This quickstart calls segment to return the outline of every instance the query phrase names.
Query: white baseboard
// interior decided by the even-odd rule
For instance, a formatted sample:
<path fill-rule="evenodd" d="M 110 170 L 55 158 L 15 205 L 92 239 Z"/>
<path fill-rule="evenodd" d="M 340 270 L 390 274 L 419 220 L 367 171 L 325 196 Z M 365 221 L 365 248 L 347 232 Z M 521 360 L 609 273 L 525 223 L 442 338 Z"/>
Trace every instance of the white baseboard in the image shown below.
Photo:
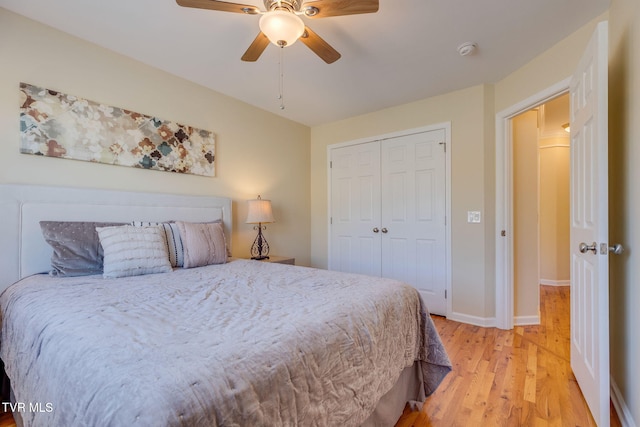
<path fill-rule="evenodd" d="M 532 316 L 515 316 L 514 321 L 514 325 L 518 326 L 533 325 L 539 325 L 540 323 L 540 317 L 539 315 L 536 315 Z"/>
<path fill-rule="evenodd" d="M 447 318 L 447 319 L 463 323 L 484 327 L 496 327 L 496 317 L 488 318 L 484 318 L 476 316 L 467 315 L 467 314 L 452 312 Z"/>
<path fill-rule="evenodd" d="M 618 387 L 613 378 L 613 377 L 610 378 L 611 398 L 614 407 L 621 422 L 622 427 L 635 427 L 637 426 L 633 419 L 633 417 L 629 408 L 624 400 Z"/>
<path fill-rule="evenodd" d="M 570 286 L 571 282 L 570 280 L 559 280 L 540 279 L 540 284 L 542 285 L 555 286 Z"/>
<path fill-rule="evenodd" d="M 496 317 L 486 318 L 453 312 L 446 319 L 482 327 L 496 327 Z M 540 325 L 540 318 L 538 314 L 533 316 L 516 316 L 514 319 L 514 326 L 536 325 Z"/>

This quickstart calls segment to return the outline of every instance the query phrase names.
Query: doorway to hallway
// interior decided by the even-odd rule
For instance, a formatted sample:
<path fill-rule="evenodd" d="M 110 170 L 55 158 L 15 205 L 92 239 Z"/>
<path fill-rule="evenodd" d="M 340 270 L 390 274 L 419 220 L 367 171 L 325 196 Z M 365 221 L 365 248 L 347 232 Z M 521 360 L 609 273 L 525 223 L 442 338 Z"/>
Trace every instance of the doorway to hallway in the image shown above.
<path fill-rule="evenodd" d="M 569 192 L 570 170 L 570 136 L 568 131 L 569 111 L 569 94 L 563 94 L 512 118 L 513 171 L 512 175 L 513 187 L 512 195 L 513 209 L 513 269 L 514 321 L 515 325 L 540 324 L 539 285 L 570 285 L 570 260 L 569 239 L 570 197 Z"/>

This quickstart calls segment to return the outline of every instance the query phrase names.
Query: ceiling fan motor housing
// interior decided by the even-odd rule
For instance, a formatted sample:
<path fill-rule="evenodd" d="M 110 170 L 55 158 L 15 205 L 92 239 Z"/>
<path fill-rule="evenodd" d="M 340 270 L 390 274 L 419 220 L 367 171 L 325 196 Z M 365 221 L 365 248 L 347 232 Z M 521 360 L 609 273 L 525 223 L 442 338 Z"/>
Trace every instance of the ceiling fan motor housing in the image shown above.
<path fill-rule="evenodd" d="M 295 12 L 300 10 L 302 1 L 297 0 L 264 0 L 265 9 L 268 11 L 279 9 L 283 9 L 287 10 L 291 12 Z"/>

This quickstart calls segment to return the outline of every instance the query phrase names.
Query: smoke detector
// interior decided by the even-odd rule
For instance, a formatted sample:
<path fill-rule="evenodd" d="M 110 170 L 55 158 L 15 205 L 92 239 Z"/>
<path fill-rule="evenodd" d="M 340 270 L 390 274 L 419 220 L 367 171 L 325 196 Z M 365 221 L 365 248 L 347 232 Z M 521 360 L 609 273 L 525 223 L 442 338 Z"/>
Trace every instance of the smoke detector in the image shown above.
<path fill-rule="evenodd" d="M 467 42 L 466 42 L 460 45 L 459 45 L 457 49 L 458 53 L 462 56 L 466 56 L 471 54 L 475 51 L 477 47 L 477 43 Z"/>

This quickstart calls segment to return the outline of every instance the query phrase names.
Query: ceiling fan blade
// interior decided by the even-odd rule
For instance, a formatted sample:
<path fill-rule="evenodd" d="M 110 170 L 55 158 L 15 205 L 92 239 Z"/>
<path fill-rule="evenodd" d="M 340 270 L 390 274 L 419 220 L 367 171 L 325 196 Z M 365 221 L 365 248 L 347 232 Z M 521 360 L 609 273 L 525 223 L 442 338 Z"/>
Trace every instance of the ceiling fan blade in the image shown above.
<path fill-rule="evenodd" d="M 250 5 L 238 4 L 215 0 L 176 0 L 177 4 L 184 7 L 198 8 L 202 9 L 215 10 L 229 12 L 251 14 L 256 14 L 260 11 L 257 7 Z"/>
<path fill-rule="evenodd" d="M 305 26 L 305 31 L 300 38 L 301 41 L 322 59 L 328 64 L 330 64 L 338 60 L 341 56 L 339 52 L 338 52 L 319 36 L 309 28 Z"/>
<path fill-rule="evenodd" d="M 261 55 L 270 42 L 266 35 L 264 33 L 260 32 L 254 40 L 247 50 L 243 55 L 241 59 L 244 61 L 255 62 Z"/>
<path fill-rule="evenodd" d="M 312 0 L 304 3 L 300 9 L 309 18 L 320 18 L 347 15 L 373 13 L 377 12 L 379 8 L 379 0 L 374 0 Z"/>

